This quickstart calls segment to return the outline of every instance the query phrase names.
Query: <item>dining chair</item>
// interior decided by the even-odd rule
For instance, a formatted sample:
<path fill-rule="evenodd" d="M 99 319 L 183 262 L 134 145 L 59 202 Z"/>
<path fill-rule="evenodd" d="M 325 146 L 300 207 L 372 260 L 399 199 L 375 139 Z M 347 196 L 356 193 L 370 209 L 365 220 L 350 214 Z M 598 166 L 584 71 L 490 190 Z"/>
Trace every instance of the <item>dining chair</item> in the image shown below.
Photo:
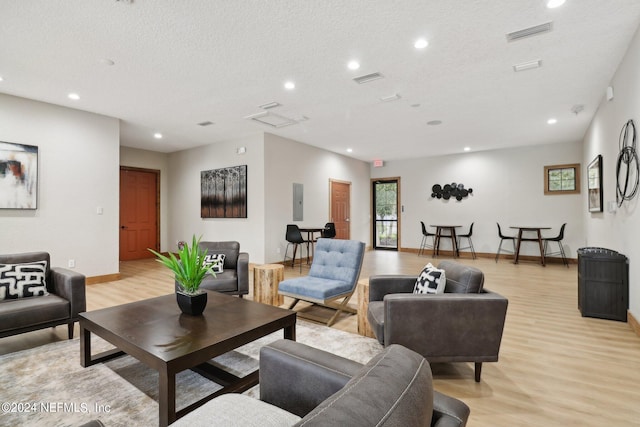
<path fill-rule="evenodd" d="M 561 255 L 563 262 L 566 267 L 570 267 L 567 258 L 566 260 L 565 252 L 563 246 L 562 241 L 564 237 L 564 233 L 567 223 L 563 223 L 561 227 L 559 233 L 556 237 L 543 238 L 544 246 L 544 253 L 545 257 L 550 256 L 557 255 Z M 557 242 L 559 247 L 559 251 L 555 252 L 548 252 L 548 242 Z"/>
<path fill-rule="evenodd" d="M 285 252 L 283 263 L 287 264 L 286 263 L 287 258 L 288 260 L 287 254 L 290 246 L 293 246 L 292 250 L 291 265 L 293 269 L 295 265 L 295 257 L 298 247 L 303 244 L 309 245 L 310 241 L 304 239 L 300 230 L 298 226 L 294 224 L 288 224 L 285 237 L 288 243 L 286 247 Z M 300 272 L 302 265 L 302 250 L 300 250 Z"/>
<path fill-rule="evenodd" d="M 422 233 L 422 239 L 420 247 L 418 253 L 418 257 L 422 254 L 424 254 L 424 250 L 427 249 L 434 249 L 435 247 L 435 241 L 436 235 L 437 234 L 428 232 L 426 227 L 423 221 L 420 221 L 421 225 Z M 431 237 L 432 239 L 432 243 L 430 246 L 428 243 L 428 238 Z"/>
<path fill-rule="evenodd" d="M 501 239 L 500 242 L 497 253 L 496 254 L 495 261 L 497 264 L 501 250 L 507 253 L 510 253 L 515 254 L 516 248 L 516 241 L 517 237 L 515 236 L 507 236 L 503 235 L 502 231 L 499 223 L 495 223 L 497 224 L 499 238 Z M 505 240 L 509 240 L 512 242 L 513 246 L 513 251 L 504 250 L 502 249 L 502 245 Z"/>
<path fill-rule="evenodd" d="M 458 243 L 457 245 L 458 251 L 464 249 L 470 249 L 472 254 L 472 258 L 476 260 L 476 255 L 472 241 L 472 235 L 474 223 L 472 222 L 469 229 L 468 233 L 464 234 L 460 234 L 456 237 L 458 237 Z M 463 247 L 462 247 L 460 243 L 462 238 L 463 238 L 467 239 L 468 245 L 469 246 Z"/>
<path fill-rule="evenodd" d="M 336 234 L 336 232 L 335 223 L 331 222 L 327 222 L 325 225 L 324 229 L 321 233 L 321 237 L 324 238 L 335 238 Z"/>

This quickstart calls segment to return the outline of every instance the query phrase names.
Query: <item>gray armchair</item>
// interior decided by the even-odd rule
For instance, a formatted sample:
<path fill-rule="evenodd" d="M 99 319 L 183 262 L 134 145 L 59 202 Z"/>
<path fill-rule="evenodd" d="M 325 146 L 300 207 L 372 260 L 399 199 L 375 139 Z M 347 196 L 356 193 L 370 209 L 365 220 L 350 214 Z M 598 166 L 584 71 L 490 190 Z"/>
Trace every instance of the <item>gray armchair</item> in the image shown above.
<path fill-rule="evenodd" d="M 497 362 L 505 322 L 508 300 L 502 296 L 483 288 L 484 276 L 479 269 L 452 261 L 443 261 L 437 267 L 445 270 L 446 278 L 445 294 L 413 294 L 416 276 L 394 275 L 371 276 L 369 286 L 369 302 L 367 318 L 378 341 L 386 347 L 392 344 L 401 344 L 419 353 L 431 362 L 475 362 L 475 381 L 480 382 L 482 362 Z"/>
<path fill-rule="evenodd" d="M 46 252 L 31 252 L 18 254 L 0 255 L 0 269 L 13 264 L 24 264 L 35 262 L 46 261 L 45 278 L 48 295 L 0 300 L 0 338 L 64 324 L 68 324 L 68 335 L 69 339 L 73 338 L 74 322 L 78 321 L 78 313 L 86 311 L 85 276 L 79 273 L 64 269 L 50 266 L 50 255 Z M 0 273 L 0 281 L 7 283 L 10 279 L 4 280 Z"/>
<path fill-rule="evenodd" d="M 202 250 L 207 249 L 208 255 L 215 254 L 225 254 L 223 273 L 216 273 L 215 277 L 209 273 L 201 283 L 201 288 L 216 291 L 223 293 L 241 296 L 248 294 L 249 288 L 249 257 L 248 253 L 240 252 L 240 242 L 232 241 L 216 242 L 200 241 L 199 246 Z M 177 281 L 176 289 L 180 288 Z"/>
<path fill-rule="evenodd" d="M 461 401 L 433 390 L 431 370 L 427 361 L 415 352 L 401 346 L 389 346 L 364 365 L 291 340 L 279 340 L 262 348 L 260 352 L 260 401 L 245 395 L 230 393 L 219 396 L 175 422 L 172 426 L 196 427 L 207 426 L 258 426 L 262 427 L 294 425 L 315 426 L 339 426 L 362 427 L 374 426 L 433 427 L 465 427 L 470 412 L 468 406 Z"/>

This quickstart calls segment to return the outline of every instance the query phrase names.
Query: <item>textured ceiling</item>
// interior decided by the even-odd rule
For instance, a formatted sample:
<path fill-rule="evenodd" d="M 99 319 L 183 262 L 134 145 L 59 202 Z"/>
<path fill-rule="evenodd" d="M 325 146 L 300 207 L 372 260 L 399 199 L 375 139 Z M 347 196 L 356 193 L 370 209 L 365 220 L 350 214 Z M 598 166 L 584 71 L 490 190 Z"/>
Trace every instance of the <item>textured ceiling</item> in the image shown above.
<path fill-rule="evenodd" d="M 121 118 L 121 145 L 167 152 L 253 135 L 266 131 L 367 161 L 399 159 L 461 152 L 465 145 L 475 150 L 580 141 L 640 21 L 640 0 L 569 0 L 559 9 L 547 9 L 541 0 L 165 0 L 0 0 L 0 92 Z M 291 126 L 275 128 L 244 118 L 262 111 L 258 106 L 275 101 L 282 105 L 269 111 L 295 119 L 309 118 Z M 508 43 L 505 33 L 552 21 L 552 32 Z M 541 68 L 514 73 L 513 64 L 541 59 Z M 383 73 L 384 79 L 360 85 L 351 79 L 372 72 Z M 413 41 L 426 36 L 430 44 L 425 50 L 415 50 Z M 350 59 L 359 59 L 362 68 L 353 72 L 345 66 Z M 289 92 L 282 87 L 286 80 L 294 80 L 297 88 Z M 381 102 L 380 98 L 398 93 L 400 100 Z M 81 99 L 74 102 L 65 96 L 70 92 L 79 92 Z M 579 103 L 585 109 L 576 115 L 570 109 Z M 553 127 L 545 123 L 550 116 L 559 119 Z M 153 132 L 162 132 L 163 140 L 153 139 Z M 213 121 L 214 126 L 197 126 L 202 121 Z M 442 120 L 439 126 L 426 125 L 431 120 Z M 114 61 L 114 65 L 104 65 L 105 58 Z"/>

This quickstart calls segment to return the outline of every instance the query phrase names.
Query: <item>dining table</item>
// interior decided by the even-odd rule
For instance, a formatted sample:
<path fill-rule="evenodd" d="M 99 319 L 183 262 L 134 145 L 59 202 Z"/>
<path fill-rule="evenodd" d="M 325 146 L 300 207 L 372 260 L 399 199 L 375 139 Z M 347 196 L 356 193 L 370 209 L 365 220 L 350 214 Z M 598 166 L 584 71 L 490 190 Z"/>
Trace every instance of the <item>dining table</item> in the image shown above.
<path fill-rule="evenodd" d="M 510 226 L 511 229 L 517 229 L 518 231 L 515 256 L 514 259 L 514 263 L 518 265 L 521 245 L 522 242 L 537 242 L 539 247 L 541 263 L 545 267 L 545 260 L 543 239 L 541 234 L 542 230 L 548 230 L 552 227 L 526 226 Z M 527 232 L 529 236 L 533 233 L 535 233 L 535 237 L 522 237 Z"/>
<path fill-rule="evenodd" d="M 435 238 L 434 245 L 434 255 L 437 256 L 439 255 L 440 243 L 441 238 L 450 238 L 452 241 L 452 249 L 453 257 L 459 257 L 459 252 L 457 243 L 456 228 L 463 227 L 460 225 L 452 225 L 432 224 L 429 226 L 436 228 Z"/>

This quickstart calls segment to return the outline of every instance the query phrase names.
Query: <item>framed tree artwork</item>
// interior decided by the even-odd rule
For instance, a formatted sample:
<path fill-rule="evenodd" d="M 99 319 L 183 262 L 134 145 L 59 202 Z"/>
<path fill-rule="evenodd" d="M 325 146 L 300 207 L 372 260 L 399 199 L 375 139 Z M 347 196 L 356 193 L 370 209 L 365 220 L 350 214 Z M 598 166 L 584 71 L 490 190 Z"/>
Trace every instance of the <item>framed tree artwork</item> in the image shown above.
<path fill-rule="evenodd" d="M 589 212 L 603 212 L 603 194 L 602 189 L 603 185 L 602 164 L 602 156 L 598 155 L 588 166 L 587 170 L 588 182 L 588 204 Z"/>
<path fill-rule="evenodd" d="M 247 218 L 247 165 L 236 166 L 205 171 L 201 171 L 201 218 Z"/>

